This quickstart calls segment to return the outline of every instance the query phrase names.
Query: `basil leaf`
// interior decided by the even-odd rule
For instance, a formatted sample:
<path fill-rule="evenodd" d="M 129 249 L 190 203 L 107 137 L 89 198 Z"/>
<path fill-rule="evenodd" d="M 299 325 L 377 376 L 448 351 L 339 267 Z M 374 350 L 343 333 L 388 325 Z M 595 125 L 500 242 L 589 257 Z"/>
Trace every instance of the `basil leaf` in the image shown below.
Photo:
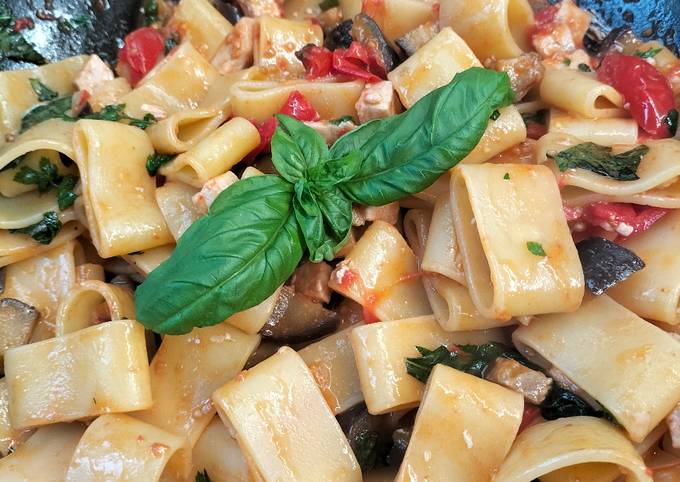
<path fill-rule="evenodd" d="M 105 106 L 100 111 L 81 117 L 85 119 L 102 120 L 116 122 L 125 121 L 129 121 L 129 125 L 139 128 L 143 130 L 147 128 L 151 125 L 157 122 L 156 118 L 151 114 L 145 114 L 142 119 L 131 117 L 124 112 L 126 105 L 124 104 L 115 104 Z"/>
<path fill-rule="evenodd" d="M 322 192 L 317 192 L 316 197 L 320 209 L 326 224 L 330 229 L 337 240 L 336 247 L 336 252 L 345 242 L 349 235 L 352 225 L 352 203 L 337 187 L 325 187 Z"/>
<path fill-rule="evenodd" d="M 333 159 L 319 163 L 309 170 L 308 177 L 318 188 L 325 188 L 349 181 L 358 174 L 362 167 L 363 157 L 360 151 L 351 151 L 346 155 L 338 159 Z"/>
<path fill-rule="evenodd" d="M 78 178 L 72 175 L 68 175 L 63 177 L 57 188 L 57 197 L 59 209 L 62 211 L 72 206 L 77 198 L 77 194 L 73 190 L 78 182 Z"/>
<path fill-rule="evenodd" d="M 32 77 L 29 81 L 32 89 L 36 94 L 40 102 L 49 101 L 54 99 L 58 97 L 58 93 L 52 90 L 44 84 L 38 79 Z"/>
<path fill-rule="evenodd" d="M 353 201 L 370 205 L 383 205 L 423 190 L 460 161 L 478 144 L 494 111 L 510 104 L 513 100 L 513 94 L 507 74 L 479 68 L 472 68 L 456 75 L 450 83 L 428 94 L 406 111 L 396 116 L 369 122 L 349 132 L 336 141 L 330 152 L 330 158 L 340 158 L 353 151 L 360 151 L 365 156 L 360 172 L 349 181 L 340 184 L 342 190 Z"/>
<path fill-rule="evenodd" d="M 62 224 L 59 219 L 57 213 L 51 211 L 43 214 L 42 220 L 36 223 L 23 228 L 10 230 L 11 233 L 21 233 L 30 236 L 38 242 L 45 245 L 50 244 L 61 228 Z"/>
<path fill-rule="evenodd" d="M 319 262 L 324 259 L 333 259 L 334 251 L 334 244 L 332 239 L 326 235 L 322 214 L 316 199 L 304 181 L 299 181 L 295 186 L 294 212 L 302 233 L 304 240 L 309 252 L 309 257 L 312 262 Z"/>
<path fill-rule="evenodd" d="M 308 178 L 308 171 L 313 168 L 319 163 L 328 159 L 328 148 L 322 137 L 313 129 L 303 123 L 288 116 L 280 114 L 276 116 L 279 123 L 271 142 L 272 149 L 272 161 L 278 172 L 283 178 L 292 183 Z"/>
<path fill-rule="evenodd" d="M 549 158 L 553 159 L 561 172 L 574 168 L 581 168 L 603 176 L 623 181 L 630 181 L 639 179 L 636 173 L 642 158 L 648 153 L 649 148 L 643 144 L 631 150 L 612 156 L 612 148 L 588 142 L 579 144 L 555 154 L 548 154 Z"/>
<path fill-rule="evenodd" d="M 26 112 L 23 117 L 21 123 L 21 133 L 38 124 L 52 118 L 61 118 L 65 120 L 76 120 L 66 115 L 70 111 L 72 104 L 72 96 L 68 94 L 57 98 L 46 103 L 38 104 Z"/>
<path fill-rule="evenodd" d="M 158 333 L 181 334 L 189 332 L 193 327 L 210 326 L 221 322 L 233 314 L 256 305 L 268 297 L 292 275 L 302 256 L 302 247 L 299 229 L 292 211 L 293 202 L 293 186 L 277 176 L 263 175 L 244 179 L 234 184 L 221 193 L 211 207 L 208 214 L 191 225 L 179 240 L 171 257 L 152 272 L 136 291 L 137 319 L 148 328 Z"/>
<path fill-rule="evenodd" d="M 48 158 L 42 157 L 39 162 L 39 170 L 36 170 L 28 166 L 21 166 L 20 170 L 15 174 L 13 180 L 19 183 L 29 185 L 33 184 L 37 185 L 39 192 L 43 193 L 49 190 L 51 186 L 56 186 L 61 180 L 60 175 L 59 177 L 57 166 L 50 162 Z"/>

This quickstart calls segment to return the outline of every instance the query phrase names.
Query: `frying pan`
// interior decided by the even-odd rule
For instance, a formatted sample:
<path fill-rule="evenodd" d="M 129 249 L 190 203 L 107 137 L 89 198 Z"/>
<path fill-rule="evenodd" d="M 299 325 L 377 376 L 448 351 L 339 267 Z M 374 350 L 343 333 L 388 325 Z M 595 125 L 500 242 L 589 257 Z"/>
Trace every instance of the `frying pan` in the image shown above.
<path fill-rule="evenodd" d="M 25 37 L 45 59 L 51 62 L 70 56 L 85 53 L 97 53 L 106 60 L 113 61 L 124 36 L 136 27 L 139 21 L 139 11 L 141 0 L 1 0 L 9 6 L 15 17 L 30 17 L 35 23 L 35 28 L 21 31 Z M 579 0 L 580 5 L 596 14 L 596 22 L 605 31 L 617 27 L 629 27 L 643 40 L 659 39 L 668 47 L 680 55 L 680 0 Z M 0 70 L 28 68 L 31 64 L 0 59 Z M 58 19 L 85 18 L 85 15 L 91 19 L 70 31 L 68 25 Z"/>

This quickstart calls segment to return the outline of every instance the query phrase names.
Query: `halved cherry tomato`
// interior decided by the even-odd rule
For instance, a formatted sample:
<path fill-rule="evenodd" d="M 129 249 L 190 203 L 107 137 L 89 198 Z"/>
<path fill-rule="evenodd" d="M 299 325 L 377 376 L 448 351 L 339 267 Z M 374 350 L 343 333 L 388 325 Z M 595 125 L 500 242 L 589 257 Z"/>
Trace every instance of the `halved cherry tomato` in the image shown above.
<path fill-rule="evenodd" d="M 618 53 L 609 53 L 604 58 L 597 72 L 599 80 L 615 88 L 624 98 L 626 108 L 646 133 L 653 138 L 663 138 L 675 136 L 677 128 L 678 113 L 671 87 L 667 79 L 653 66 L 638 56 L 625 55 Z"/>
<path fill-rule="evenodd" d="M 369 70 L 371 62 L 368 50 L 364 45 L 359 42 L 353 41 L 348 49 L 337 49 L 333 51 L 332 72 L 338 75 L 359 79 L 371 83 L 378 82 L 382 80 L 379 76 Z"/>
<path fill-rule="evenodd" d="M 165 40 L 162 34 L 157 30 L 151 27 L 143 27 L 132 32 L 125 37 L 124 46 L 119 50 L 118 57 L 119 66 L 122 66 L 122 70 L 127 71 L 131 85 L 136 85 L 158 62 L 164 54 Z"/>
<path fill-rule="evenodd" d="M 328 49 L 311 45 L 306 46 L 296 54 L 305 67 L 307 80 L 312 80 L 330 75 L 334 75 L 363 80 L 370 83 L 381 81 L 386 75 L 385 67 L 376 53 L 359 42 L 353 41 L 348 49 L 336 49 L 332 52 Z"/>
<path fill-rule="evenodd" d="M 593 226 L 597 226 L 609 231 L 613 230 L 621 236 L 627 238 L 635 235 L 647 230 L 656 222 L 669 212 L 668 209 L 624 203 L 597 202 L 588 205 L 583 208 L 582 220 Z"/>
<path fill-rule="evenodd" d="M 286 101 L 279 111 L 279 113 L 287 115 L 301 121 L 316 121 L 320 119 L 319 114 L 308 100 L 304 96 L 301 92 L 296 90 L 290 93 Z M 278 121 L 275 117 L 271 117 L 263 122 L 259 123 L 251 121 L 258 130 L 261 139 L 259 145 L 249 155 L 246 161 L 253 161 L 258 154 L 271 151 L 271 140 L 278 126 Z"/>
<path fill-rule="evenodd" d="M 318 113 L 308 100 L 304 96 L 301 92 L 294 90 L 289 96 L 285 104 L 279 111 L 280 114 L 284 114 L 294 118 L 300 121 L 317 121 L 321 118 Z"/>

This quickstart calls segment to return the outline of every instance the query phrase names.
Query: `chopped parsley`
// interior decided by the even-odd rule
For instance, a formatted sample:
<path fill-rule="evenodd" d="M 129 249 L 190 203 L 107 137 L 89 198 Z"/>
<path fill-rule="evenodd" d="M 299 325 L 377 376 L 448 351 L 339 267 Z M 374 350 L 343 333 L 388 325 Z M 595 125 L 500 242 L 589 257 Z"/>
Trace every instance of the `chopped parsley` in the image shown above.
<path fill-rule="evenodd" d="M 578 66 L 578 69 L 583 72 L 592 72 L 592 69 L 588 65 L 584 63 L 580 63 Z"/>
<path fill-rule="evenodd" d="M 563 60 L 563 64 L 567 66 L 570 66 L 572 62 L 572 60 L 568 58 L 566 58 Z"/>
<path fill-rule="evenodd" d="M 159 9 L 157 0 L 144 0 L 142 7 L 142 14 L 143 12 L 145 26 L 150 26 L 158 22 L 159 18 Z"/>
<path fill-rule="evenodd" d="M 647 146 L 641 145 L 630 150 L 616 155 L 612 155 L 612 148 L 588 142 L 579 144 L 555 154 L 548 154 L 549 158 L 553 159 L 561 172 L 574 168 L 585 169 L 600 175 L 623 181 L 630 181 L 639 179 L 636 173 L 642 158 L 650 150 Z"/>
<path fill-rule="evenodd" d="M 22 35 L 22 34 L 14 29 L 15 20 L 11 12 L 7 6 L 0 4 L 0 59 L 6 59 L 29 62 L 41 65 L 46 63 L 45 59 Z"/>
<path fill-rule="evenodd" d="M 73 190 L 77 184 L 78 178 L 72 175 L 60 176 L 56 165 L 50 162 L 48 158 L 40 158 L 38 170 L 28 166 L 21 166 L 21 169 L 14 175 L 14 181 L 23 184 L 30 185 L 34 184 L 38 186 L 38 191 L 42 193 L 46 192 L 53 187 L 57 189 L 57 197 L 59 209 L 63 211 L 74 204 L 77 195 Z"/>
<path fill-rule="evenodd" d="M 129 125 L 142 129 L 146 129 L 151 125 L 157 122 L 156 117 L 149 113 L 144 115 L 142 119 L 131 117 L 124 112 L 126 104 L 115 104 L 106 106 L 97 112 L 83 116 L 82 118 L 87 119 L 103 120 L 117 122 L 128 121 Z"/>
<path fill-rule="evenodd" d="M 29 79 L 31 87 L 36 94 L 38 98 L 38 100 L 42 102 L 54 100 L 58 97 L 58 93 L 52 90 L 44 84 L 38 79 L 34 78 Z"/>
<path fill-rule="evenodd" d="M 167 55 L 180 43 L 180 39 L 179 35 L 175 32 L 174 32 L 166 39 L 165 44 L 165 55 Z"/>
<path fill-rule="evenodd" d="M 540 243 L 532 241 L 530 241 L 526 243 L 527 250 L 534 255 L 542 257 L 546 257 L 546 254 L 543 247 Z"/>
<path fill-rule="evenodd" d="M 159 169 L 164 165 L 173 160 L 176 157 L 172 155 L 161 154 L 155 153 L 147 157 L 146 164 L 146 168 L 149 175 L 153 177 L 157 175 Z"/>
<path fill-rule="evenodd" d="M 503 177 L 504 180 L 510 180 L 510 175 L 507 171 Z"/>
<path fill-rule="evenodd" d="M 644 51 L 638 50 L 635 51 L 634 55 L 639 57 L 645 59 L 653 58 L 654 57 L 664 49 L 660 48 L 651 48 L 649 49 Z"/>
<path fill-rule="evenodd" d="M 678 118 L 679 114 L 677 109 L 672 109 L 664 119 L 664 123 L 668 126 L 669 132 L 671 136 L 675 136 L 677 132 L 678 124 Z"/>
<path fill-rule="evenodd" d="M 21 127 L 20 132 L 24 132 L 33 126 L 53 118 L 60 118 L 68 121 L 75 120 L 66 113 L 70 111 L 72 104 L 72 97 L 70 93 L 61 97 L 56 98 L 47 102 L 41 103 L 36 105 L 25 113 L 21 121 Z"/>
<path fill-rule="evenodd" d="M 498 119 L 499 118 L 501 114 L 499 110 L 498 111 L 497 109 L 493 111 L 490 117 L 490 119 L 494 121 Z"/>
<path fill-rule="evenodd" d="M 38 242 L 45 245 L 50 244 L 61 228 L 62 224 L 60 221 L 56 212 L 51 211 L 43 214 L 42 220 L 36 223 L 23 228 L 10 230 L 11 233 L 21 233 L 29 236 Z"/>

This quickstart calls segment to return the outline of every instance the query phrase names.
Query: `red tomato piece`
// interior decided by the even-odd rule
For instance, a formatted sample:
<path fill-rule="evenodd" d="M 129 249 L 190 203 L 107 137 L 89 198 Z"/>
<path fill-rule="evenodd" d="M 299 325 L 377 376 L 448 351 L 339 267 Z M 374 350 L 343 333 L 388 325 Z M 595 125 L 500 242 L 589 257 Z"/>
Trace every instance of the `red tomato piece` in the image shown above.
<path fill-rule="evenodd" d="M 618 53 L 610 53 L 605 56 L 597 73 L 599 80 L 615 88 L 624 97 L 625 106 L 641 127 L 648 135 L 654 138 L 664 138 L 674 136 L 677 128 L 677 121 L 678 115 L 672 89 L 667 79 L 653 66 L 640 57 L 625 55 Z"/>
<path fill-rule="evenodd" d="M 318 113 L 312 105 L 304 96 L 301 92 L 294 90 L 289 96 L 286 102 L 279 111 L 280 114 L 284 114 L 294 118 L 300 121 L 317 121 L 321 118 Z"/>
<path fill-rule="evenodd" d="M 518 429 L 518 433 L 520 433 L 527 428 L 532 425 L 535 420 L 539 417 L 540 413 L 540 408 L 534 404 L 525 403 L 524 408 L 522 420 Z"/>
<path fill-rule="evenodd" d="M 307 80 L 313 80 L 330 75 L 331 71 L 333 55 L 331 51 L 325 48 L 312 45 L 307 45 L 300 51 L 296 55 L 304 65 L 306 72 L 305 76 Z"/>
<path fill-rule="evenodd" d="M 601 227 L 607 230 L 609 228 L 625 238 L 633 236 L 647 230 L 656 222 L 669 212 L 669 209 L 647 206 L 636 205 L 625 203 L 618 203 L 598 202 L 586 206 L 583 211 L 583 220 L 592 225 Z"/>
<path fill-rule="evenodd" d="M 132 32 L 125 37 L 124 45 L 120 50 L 118 54 L 118 60 L 119 64 L 123 64 L 123 69 L 127 71 L 130 83 L 134 86 L 157 64 L 164 54 L 165 40 L 162 34 L 157 30 L 151 27 L 143 27 Z"/>
<path fill-rule="evenodd" d="M 383 79 L 369 71 L 369 55 L 367 49 L 359 42 L 353 41 L 348 49 L 336 49 L 333 53 L 333 59 L 332 69 L 335 74 L 362 80 L 369 83 L 379 82 Z"/>
<path fill-rule="evenodd" d="M 558 5 L 551 5 L 541 10 L 535 14 L 534 24 L 529 31 L 530 37 L 536 34 L 547 34 L 551 32 L 553 25 L 552 25 L 556 20 L 559 9 Z"/>

